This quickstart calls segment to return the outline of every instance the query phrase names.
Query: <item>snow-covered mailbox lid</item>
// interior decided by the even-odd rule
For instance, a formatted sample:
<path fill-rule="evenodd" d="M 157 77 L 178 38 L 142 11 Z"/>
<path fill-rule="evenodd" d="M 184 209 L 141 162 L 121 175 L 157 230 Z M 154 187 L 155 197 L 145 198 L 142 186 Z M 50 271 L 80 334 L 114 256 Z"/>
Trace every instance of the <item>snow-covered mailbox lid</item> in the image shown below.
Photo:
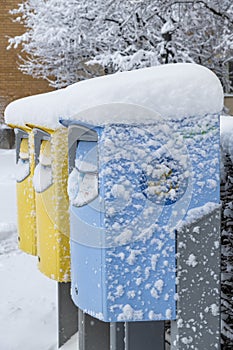
<path fill-rule="evenodd" d="M 178 64 L 127 72 L 90 80 L 80 84 L 78 113 L 68 118 L 62 118 L 61 123 L 69 128 L 69 148 L 70 172 L 68 190 L 70 199 L 71 231 L 72 299 L 81 309 L 95 317 L 105 321 L 171 320 L 176 318 L 176 228 L 191 217 L 206 213 L 219 204 L 219 113 L 222 108 L 223 95 L 221 86 L 216 76 L 205 68 L 191 64 Z M 84 108 L 88 99 L 90 108 Z"/>

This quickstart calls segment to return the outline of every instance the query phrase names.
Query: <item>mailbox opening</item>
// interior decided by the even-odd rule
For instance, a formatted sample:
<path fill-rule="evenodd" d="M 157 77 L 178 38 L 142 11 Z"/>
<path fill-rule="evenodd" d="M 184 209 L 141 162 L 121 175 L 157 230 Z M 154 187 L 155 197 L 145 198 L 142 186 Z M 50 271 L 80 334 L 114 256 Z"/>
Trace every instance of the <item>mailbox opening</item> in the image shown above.
<path fill-rule="evenodd" d="M 38 140 L 39 144 L 34 148 L 38 149 L 38 153 L 39 155 L 36 160 L 37 161 L 37 165 L 36 165 L 33 179 L 33 183 L 35 191 L 38 193 L 44 192 L 46 190 L 53 184 L 52 168 L 51 149 L 51 142 L 48 138 L 46 139 L 42 138 Z"/>
<path fill-rule="evenodd" d="M 71 173 L 69 177 L 68 184 L 68 191 L 69 197 L 73 205 L 77 207 L 81 207 L 91 202 L 98 197 L 98 169 L 97 142 L 89 141 L 79 141 L 77 145 L 76 155 L 75 166 Z"/>
<path fill-rule="evenodd" d="M 17 182 L 21 182 L 25 180 L 30 174 L 30 168 L 29 153 L 29 149 L 28 138 L 22 138 L 21 141 L 20 145 L 19 154 L 17 161 L 17 173 L 16 178 Z"/>

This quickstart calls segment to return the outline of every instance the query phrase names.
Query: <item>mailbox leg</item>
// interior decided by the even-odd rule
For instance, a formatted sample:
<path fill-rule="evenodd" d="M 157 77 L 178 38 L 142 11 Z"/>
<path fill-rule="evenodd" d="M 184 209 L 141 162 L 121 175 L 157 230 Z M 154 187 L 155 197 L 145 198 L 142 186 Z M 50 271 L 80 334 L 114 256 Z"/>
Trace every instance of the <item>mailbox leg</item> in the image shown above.
<path fill-rule="evenodd" d="M 67 342 L 78 330 L 78 308 L 74 304 L 71 298 L 70 292 L 71 284 L 69 283 L 58 283 L 58 330 L 59 328 L 58 342 L 59 348 Z"/>
<path fill-rule="evenodd" d="M 118 322 L 114 323 L 110 323 L 110 350 L 125 350 L 125 323 L 121 322 Z"/>
<path fill-rule="evenodd" d="M 85 313 L 79 309 L 79 350 L 109 350 L 110 344 L 110 324 L 99 320 Z"/>
<path fill-rule="evenodd" d="M 177 307 L 177 320 L 171 323 L 171 350 L 202 349 L 211 350 L 220 348 L 220 256 L 220 209 L 216 209 L 209 214 L 198 220 L 194 223 L 181 229 L 177 233 L 177 275 L 178 279 L 177 290 L 178 294 Z"/>
<path fill-rule="evenodd" d="M 127 322 L 125 325 L 125 350 L 140 350 L 144 349 L 149 350 L 165 350 L 165 321 L 149 321 L 147 322 Z"/>

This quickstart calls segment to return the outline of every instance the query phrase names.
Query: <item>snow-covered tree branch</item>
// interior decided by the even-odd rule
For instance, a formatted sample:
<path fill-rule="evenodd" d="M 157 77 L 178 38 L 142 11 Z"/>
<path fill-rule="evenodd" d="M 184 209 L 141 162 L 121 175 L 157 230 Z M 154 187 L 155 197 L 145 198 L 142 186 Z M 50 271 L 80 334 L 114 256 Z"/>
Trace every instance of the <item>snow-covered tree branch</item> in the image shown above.
<path fill-rule="evenodd" d="M 195 62 L 206 66 L 214 71 L 220 78 L 226 91 L 230 90 L 228 70 L 228 62 L 233 61 L 233 5 L 231 0 L 224 0 L 220 2 L 216 0 L 157 0 L 132 1 L 112 0 L 72 0 L 68 1 L 42 0 L 28 0 L 12 11 L 16 21 L 24 23 L 26 30 L 22 35 L 9 40 L 9 47 L 21 47 L 22 55 L 20 68 L 24 73 L 43 78 L 48 80 L 52 86 L 59 87 L 100 74 L 101 69 L 96 69 L 96 64 L 104 68 L 106 73 L 134 69 L 172 62 Z"/>

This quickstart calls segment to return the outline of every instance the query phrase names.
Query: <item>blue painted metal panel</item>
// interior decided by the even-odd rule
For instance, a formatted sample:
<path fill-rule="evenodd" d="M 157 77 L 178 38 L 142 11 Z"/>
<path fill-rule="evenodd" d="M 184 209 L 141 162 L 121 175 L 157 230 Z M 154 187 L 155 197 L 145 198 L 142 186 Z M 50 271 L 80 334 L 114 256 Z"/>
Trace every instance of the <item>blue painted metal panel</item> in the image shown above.
<path fill-rule="evenodd" d="M 176 261 L 175 252 L 176 248 L 175 233 L 176 226 L 190 214 L 190 209 L 200 208 L 209 203 L 219 203 L 219 116 L 206 116 L 202 118 L 186 118 L 179 121 L 170 120 L 157 125 L 110 125 L 97 129 L 99 136 L 98 144 L 99 194 L 97 199 L 85 206 L 78 208 L 71 206 L 71 247 L 73 299 L 79 307 L 92 315 L 105 321 L 138 321 L 176 319 Z M 77 158 L 82 152 L 81 147 L 77 149 Z M 79 291 L 77 295 L 73 291 L 78 286 Z"/>

